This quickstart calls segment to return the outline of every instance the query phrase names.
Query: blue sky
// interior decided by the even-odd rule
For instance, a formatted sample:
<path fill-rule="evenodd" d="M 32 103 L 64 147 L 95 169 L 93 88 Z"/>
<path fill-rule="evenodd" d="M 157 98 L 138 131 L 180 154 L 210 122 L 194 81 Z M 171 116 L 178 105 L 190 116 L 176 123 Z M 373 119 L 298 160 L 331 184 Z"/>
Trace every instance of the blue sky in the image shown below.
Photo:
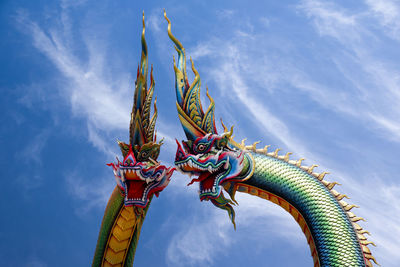
<path fill-rule="evenodd" d="M 204 107 L 208 103 L 205 96 L 205 84 L 216 103 L 216 118 L 223 118 L 226 125 L 235 125 L 234 133 L 238 141 L 246 137 L 249 143 L 260 140 L 262 146 L 270 144 L 272 149 L 282 148 L 283 153 L 294 151 L 293 158 L 306 157 L 306 164 L 319 164 L 317 171 L 330 171 L 327 179 L 341 183 L 336 190 L 352 197 L 349 202 L 361 206 L 353 212 L 367 219 L 361 225 L 370 232 L 377 247 L 371 249 L 381 266 L 396 266 L 400 260 L 400 194 L 398 157 L 400 148 L 400 2 L 395 0 L 338 1 L 210 1 L 157 1 L 138 3 L 130 1 L 3 1 L 0 5 L 1 63 L 1 150 L 0 155 L 1 171 L 0 190 L 2 219 L 0 223 L 0 266 L 88 266 L 91 262 L 105 205 L 114 187 L 114 180 L 111 169 L 105 165 L 120 155 L 115 139 L 127 140 L 136 69 L 140 58 L 141 13 L 144 9 L 146 16 L 146 35 L 149 51 L 149 62 L 153 64 L 159 115 L 157 123 L 158 135 L 166 138 L 159 158 L 167 165 L 172 165 L 176 149 L 174 138 L 184 139 L 175 108 L 174 77 L 172 61 L 174 49 L 166 34 L 166 25 L 161 12 L 165 8 L 172 22 L 173 32 L 186 47 L 187 55 L 193 58 L 202 80 Z M 135 260 L 137 266 L 313 266 L 306 240 L 295 222 L 283 209 L 261 199 L 238 193 L 237 230 L 233 229 L 226 212 L 198 200 L 196 186 L 185 187 L 189 179 L 177 173 L 170 184 L 152 204 L 144 224 Z"/>

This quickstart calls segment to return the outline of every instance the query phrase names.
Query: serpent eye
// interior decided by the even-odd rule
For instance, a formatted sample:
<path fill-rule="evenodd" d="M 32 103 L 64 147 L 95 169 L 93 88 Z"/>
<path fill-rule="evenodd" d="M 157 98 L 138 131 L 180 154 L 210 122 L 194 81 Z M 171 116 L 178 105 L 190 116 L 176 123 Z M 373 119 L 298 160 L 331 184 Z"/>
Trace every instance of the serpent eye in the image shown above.
<path fill-rule="evenodd" d="M 142 158 L 147 158 L 149 154 L 148 151 L 142 151 L 144 152 L 140 152 L 142 153 L 140 154 Z"/>
<path fill-rule="evenodd" d="M 204 144 L 200 144 L 197 146 L 197 150 L 200 152 L 203 152 L 206 148 L 207 146 Z"/>

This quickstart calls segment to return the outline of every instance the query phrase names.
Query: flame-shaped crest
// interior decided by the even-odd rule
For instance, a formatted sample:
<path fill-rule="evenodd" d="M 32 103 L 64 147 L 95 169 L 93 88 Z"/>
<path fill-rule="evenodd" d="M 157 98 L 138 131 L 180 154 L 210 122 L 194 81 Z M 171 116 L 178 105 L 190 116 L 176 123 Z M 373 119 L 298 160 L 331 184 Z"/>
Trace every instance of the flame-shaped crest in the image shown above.
<path fill-rule="evenodd" d="M 203 111 L 200 99 L 200 88 L 201 84 L 200 77 L 194 66 L 193 60 L 191 59 L 192 70 L 195 75 L 194 81 L 190 85 L 188 81 L 186 69 L 186 59 L 185 50 L 182 45 L 171 32 L 171 22 L 167 17 L 164 9 L 164 16 L 168 23 L 168 34 L 170 38 L 175 44 L 175 48 L 178 54 L 178 58 L 177 63 L 174 57 L 175 82 L 176 90 L 178 115 L 188 140 L 194 140 L 198 137 L 206 135 L 208 133 L 217 134 L 215 123 L 214 111 L 215 107 L 214 101 L 208 93 L 208 87 L 207 90 L 207 96 L 210 101 L 210 105 L 205 113 Z"/>
<path fill-rule="evenodd" d="M 145 38 L 145 29 L 144 12 L 143 15 L 143 29 L 141 39 L 142 48 L 141 59 L 138 67 L 135 85 L 134 101 L 131 114 L 130 127 L 130 145 L 119 141 L 118 143 L 124 156 L 128 153 L 130 146 L 137 155 L 138 148 L 149 143 L 159 147 L 161 144 L 155 144 L 156 140 L 156 137 L 154 133 L 157 114 L 156 102 L 158 98 L 155 98 L 154 105 L 154 113 L 150 119 L 151 107 L 151 102 L 152 102 L 155 84 L 153 77 L 153 69 L 151 66 L 150 79 L 150 85 L 147 90 L 148 61 L 147 54 L 147 46 Z"/>

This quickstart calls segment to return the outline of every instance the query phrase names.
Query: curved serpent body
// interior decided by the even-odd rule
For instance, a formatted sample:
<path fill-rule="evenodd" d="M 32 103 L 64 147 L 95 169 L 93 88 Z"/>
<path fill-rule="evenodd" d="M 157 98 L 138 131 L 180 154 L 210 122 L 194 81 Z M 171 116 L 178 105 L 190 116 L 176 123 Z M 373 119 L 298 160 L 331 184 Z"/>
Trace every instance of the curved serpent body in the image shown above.
<path fill-rule="evenodd" d="M 174 60 L 175 80 L 178 113 L 187 141 L 177 142 L 178 146 L 175 161 L 178 170 L 195 178 L 188 185 L 198 181 L 200 201 L 209 200 L 216 206 L 227 211 L 235 227 L 235 215 L 233 207 L 237 202 L 234 198 L 236 191 L 252 194 L 273 202 L 282 207 L 291 214 L 300 226 L 306 237 L 310 247 L 315 266 L 331 267 L 336 266 L 372 266 L 372 261 L 377 262 L 366 245 L 374 243 L 367 240 L 364 234 L 369 232 L 362 229 L 356 222 L 363 219 L 355 216 L 350 210 L 356 205 L 350 205 L 343 201 L 344 196 L 333 189 L 336 182 L 331 183 L 324 180 L 325 173 L 314 173 L 315 164 L 309 167 L 301 165 L 303 158 L 297 161 L 289 160 L 290 152 L 283 156 L 278 154 L 279 148 L 273 152 L 267 152 L 268 146 L 263 149 L 256 149 L 256 143 L 250 146 L 245 146 L 244 140 L 239 144 L 232 139 L 233 127 L 229 131 L 221 121 L 224 131 L 223 135 L 218 135 L 215 125 L 214 112 L 214 100 L 207 94 L 211 104 L 204 113 L 200 99 L 200 77 L 192 62 L 192 69 L 195 75 L 193 83 L 189 84 L 186 69 L 186 59 L 185 50 L 182 45 L 171 32 L 171 23 L 164 12 L 165 17 L 168 22 L 168 35 L 173 42 L 178 55 L 177 61 Z M 230 195 L 230 199 L 224 197 L 222 187 Z"/>
<path fill-rule="evenodd" d="M 345 210 L 328 188 L 321 183 L 317 178 L 296 166 L 277 158 L 255 152 L 251 152 L 255 162 L 255 168 L 253 176 L 242 183 L 238 183 L 236 186 L 239 191 L 257 195 L 267 199 L 285 208 L 296 220 L 300 225 L 309 243 L 315 266 L 364 266 L 366 263 L 363 255 L 362 248 L 355 229 Z"/>

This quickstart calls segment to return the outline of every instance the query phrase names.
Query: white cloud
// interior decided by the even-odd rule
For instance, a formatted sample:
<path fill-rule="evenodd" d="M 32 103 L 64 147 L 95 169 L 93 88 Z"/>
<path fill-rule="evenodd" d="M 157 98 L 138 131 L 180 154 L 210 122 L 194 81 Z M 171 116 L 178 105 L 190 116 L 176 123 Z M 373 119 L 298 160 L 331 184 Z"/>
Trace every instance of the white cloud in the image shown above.
<path fill-rule="evenodd" d="M 22 151 L 18 151 L 15 156 L 19 160 L 29 160 L 34 164 L 40 165 L 42 164 L 41 155 L 43 149 L 47 143 L 47 141 L 50 135 L 50 130 L 46 129 L 44 129 L 37 135 L 32 138 L 31 137 L 31 142 L 26 145 Z"/>
<path fill-rule="evenodd" d="M 268 242 L 268 238 L 273 238 L 284 239 L 290 243 L 302 252 L 308 250 L 305 237 L 293 218 L 281 208 L 265 200 L 247 194 L 237 193 L 237 200 L 240 205 L 235 207 L 237 229 L 235 232 L 226 211 L 218 209 L 210 203 L 203 203 L 199 212 L 193 213 L 193 217 L 182 222 L 181 230 L 173 235 L 167 250 L 167 262 L 169 266 L 186 266 L 213 265 L 218 255 L 223 255 L 228 254 L 232 247 L 239 242 L 252 243 L 252 250 L 259 250 L 260 246 L 263 250 L 267 250 L 273 246 L 273 242 Z M 313 262 L 310 256 L 309 263 Z"/>
<path fill-rule="evenodd" d="M 365 2 L 369 7 L 372 14 L 377 17 L 380 24 L 392 38 L 400 40 L 400 2 L 395 0 L 366 0 Z"/>
<path fill-rule="evenodd" d="M 99 176 L 97 174 L 95 182 L 88 177 L 85 177 L 80 174 L 78 169 L 64 175 L 65 177 L 67 191 L 76 199 L 84 202 L 84 205 L 80 205 L 76 208 L 76 212 L 79 216 L 83 216 L 87 214 L 91 209 L 96 208 L 103 208 L 107 202 L 113 190 L 116 185 L 114 179 L 110 179 L 110 175 Z"/>
<path fill-rule="evenodd" d="M 400 73 L 396 67 L 398 64 L 376 56 L 376 50 L 385 49 L 385 43 L 374 33 L 369 24 L 365 23 L 366 13 L 350 14 L 339 7 L 317 1 L 305 1 L 300 7 L 312 20 L 321 35 L 327 35 L 335 38 L 342 46 L 336 47 L 343 51 L 340 55 L 335 53 L 333 60 L 345 78 L 352 83 L 353 88 L 347 88 L 345 94 L 346 98 L 340 101 L 329 92 L 334 92 L 334 88 L 325 89 L 325 85 L 317 84 L 313 86 L 304 86 L 310 78 L 297 80 L 293 83 L 299 87 L 309 89 L 313 95 L 317 94 L 323 99 L 323 103 L 364 120 L 373 122 L 378 133 L 383 130 L 387 132 L 386 137 L 399 142 L 400 134 L 395 125 L 400 114 L 400 110 L 397 104 L 400 99 Z M 392 1 L 372 1 L 367 2 L 373 6 L 375 11 L 379 11 L 385 13 L 390 21 L 397 15 L 397 9 Z M 353 72 L 355 66 L 358 73 Z"/>

